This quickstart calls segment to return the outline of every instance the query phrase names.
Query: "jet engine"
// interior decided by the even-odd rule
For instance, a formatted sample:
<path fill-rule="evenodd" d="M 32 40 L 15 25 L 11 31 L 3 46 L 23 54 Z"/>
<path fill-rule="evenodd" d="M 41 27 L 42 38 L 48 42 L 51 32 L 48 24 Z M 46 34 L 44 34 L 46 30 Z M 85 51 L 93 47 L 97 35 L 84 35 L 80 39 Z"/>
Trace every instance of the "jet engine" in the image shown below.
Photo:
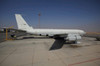
<path fill-rule="evenodd" d="M 70 41 L 76 41 L 81 39 L 81 36 L 78 34 L 67 34 L 69 35 L 65 38 L 63 39 Z"/>

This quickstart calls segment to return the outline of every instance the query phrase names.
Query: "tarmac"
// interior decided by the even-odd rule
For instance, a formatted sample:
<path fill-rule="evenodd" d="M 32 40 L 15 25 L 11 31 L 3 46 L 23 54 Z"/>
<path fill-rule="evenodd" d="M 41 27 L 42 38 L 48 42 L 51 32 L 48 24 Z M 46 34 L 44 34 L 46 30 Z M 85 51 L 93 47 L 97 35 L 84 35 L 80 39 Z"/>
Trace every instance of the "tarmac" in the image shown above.
<path fill-rule="evenodd" d="M 62 39 L 55 40 L 51 38 L 39 37 L 31 37 L 25 36 L 27 37 L 21 37 L 17 40 L 1 42 L 0 45 L 0 66 L 100 66 L 100 41 L 96 41 L 96 39 L 94 38 L 83 37 L 83 39 L 79 41 L 82 43 L 78 44 L 71 44 L 62 40 Z"/>

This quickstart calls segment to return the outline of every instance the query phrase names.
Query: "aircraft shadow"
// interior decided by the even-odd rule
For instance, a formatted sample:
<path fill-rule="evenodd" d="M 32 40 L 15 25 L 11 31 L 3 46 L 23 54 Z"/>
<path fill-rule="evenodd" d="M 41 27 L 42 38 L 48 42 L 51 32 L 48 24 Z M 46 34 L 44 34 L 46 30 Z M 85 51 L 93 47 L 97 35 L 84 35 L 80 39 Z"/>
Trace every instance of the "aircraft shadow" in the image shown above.
<path fill-rule="evenodd" d="M 48 37 L 23 37 L 23 39 L 51 39 Z"/>
<path fill-rule="evenodd" d="M 49 50 L 54 50 L 62 48 L 64 44 L 66 41 L 67 40 L 61 39 L 55 39 L 55 41 L 52 46 L 51 46 Z"/>
<path fill-rule="evenodd" d="M 16 40 L 18 40 L 29 39 L 51 39 L 48 37 L 25 37 L 21 38 Z"/>
<path fill-rule="evenodd" d="M 33 39 L 35 37 L 24 37 L 21 39 Z"/>

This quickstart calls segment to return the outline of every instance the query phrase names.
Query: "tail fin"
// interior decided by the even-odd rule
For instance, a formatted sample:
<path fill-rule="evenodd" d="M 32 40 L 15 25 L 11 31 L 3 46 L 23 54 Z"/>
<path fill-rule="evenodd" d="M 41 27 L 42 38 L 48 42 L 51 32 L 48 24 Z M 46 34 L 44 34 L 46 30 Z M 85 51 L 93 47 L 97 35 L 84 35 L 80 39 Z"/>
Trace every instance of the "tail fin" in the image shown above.
<path fill-rule="evenodd" d="M 20 14 L 15 14 L 15 16 L 17 23 L 18 29 L 27 31 L 28 30 L 32 29 L 33 31 L 33 28 L 29 26 Z"/>

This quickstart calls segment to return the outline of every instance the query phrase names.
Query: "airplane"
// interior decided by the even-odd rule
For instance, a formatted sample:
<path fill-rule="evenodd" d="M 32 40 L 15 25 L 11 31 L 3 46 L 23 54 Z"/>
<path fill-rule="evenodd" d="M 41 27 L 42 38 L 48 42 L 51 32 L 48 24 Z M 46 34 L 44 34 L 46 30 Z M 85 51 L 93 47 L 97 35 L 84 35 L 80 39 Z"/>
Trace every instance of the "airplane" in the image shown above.
<path fill-rule="evenodd" d="M 27 24 L 26 22 L 21 15 L 22 14 L 15 14 L 16 22 L 17 22 L 18 30 L 21 30 L 26 32 L 26 33 L 39 35 L 40 36 L 46 36 L 53 37 L 55 39 L 61 38 L 67 41 L 71 41 L 77 44 L 78 40 L 80 40 L 83 34 L 84 35 L 86 32 L 85 31 L 77 29 L 35 29 Z"/>

